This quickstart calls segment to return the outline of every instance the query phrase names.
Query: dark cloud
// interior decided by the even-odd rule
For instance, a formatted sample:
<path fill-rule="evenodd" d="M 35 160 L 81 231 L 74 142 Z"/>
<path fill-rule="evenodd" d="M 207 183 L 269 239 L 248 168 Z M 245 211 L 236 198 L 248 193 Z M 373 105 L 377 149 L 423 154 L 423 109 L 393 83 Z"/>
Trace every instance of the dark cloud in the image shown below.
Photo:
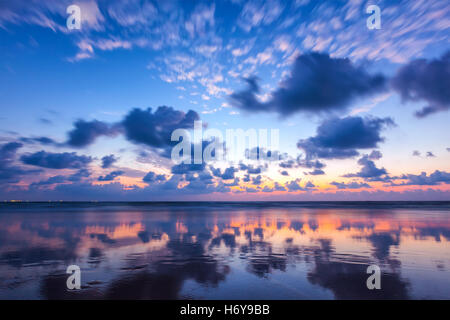
<path fill-rule="evenodd" d="M 417 156 L 420 157 L 421 153 L 419 151 L 415 150 L 414 150 L 412 154 L 413 156 Z"/>
<path fill-rule="evenodd" d="M 428 151 L 426 154 L 426 157 L 436 157 L 432 152 Z"/>
<path fill-rule="evenodd" d="M 280 172 L 282 174 L 280 175 L 288 176 L 289 176 L 289 175 L 288 171 L 284 170 Z"/>
<path fill-rule="evenodd" d="M 383 91 L 386 83 L 385 77 L 379 74 L 371 75 L 362 67 L 355 66 L 349 59 L 333 58 L 324 53 L 311 52 L 301 55 L 296 59 L 290 76 L 281 83 L 279 88 L 272 93 L 272 97 L 266 102 L 260 102 L 255 95 L 261 92 L 256 77 L 246 79 L 248 86 L 246 90 L 234 93 L 230 97 L 232 105 L 251 112 L 266 111 L 278 112 L 282 117 L 296 112 L 323 113 L 346 109 L 352 101 L 359 97 L 368 96 Z"/>
<path fill-rule="evenodd" d="M 156 182 L 166 181 L 167 179 L 165 175 L 163 174 L 155 174 L 154 172 L 150 171 L 144 176 L 143 181 L 147 183 Z"/>
<path fill-rule="evenodd" d="M 450 50 L 439 59 L 431 60 L 420 59 L 412 61 L 398 70 L 392 81 L 392 86 L 401 96 L 404 101 L 424 101 L 429 104 L 415 113 L 417 117 L 421 118 L 440 111 L 447 111 L 450 107 Z"/>
<path fill-rule="evenodd" d="M 263 167 L 262 166 L 258 166 L 256 167 L 251 165 L 243 164 L 245 163 L 240 163 L 239 165 L 239 169 L 243 171 L 247 171 L 247 174 L 260 174 L 262 171 Z"/>
<path fill-rule="evenodd" d="M 15 142 L 11 142 L 5 144 L 1 146 L 0 151 L 0 167 L 5 167 L 11 164 L 15 157 L 17 150 L 21 148 L 24 145 L 21 143 Z"/>
<path fill-rule="evenodd" d="M 205 165 L 204 163 L 200 164 L 188 164 L 180 163 L 182 164 L 175 165 L 171 168 L 171 172 L 174 174 L 185 174 L 194 171 L 202 171 L 205 169 Z"/>
<path fill-rule="evenodd" d="M 288 160 L 282 161 L 278 165 L 282 168 L 290 169 L 295 167 L 296 165 L 296 164 L 295 160 L 291 159 L 286 159 Z"/>
<path fill-rule="evenodd" d="M 383 155 L 382 154 L 381 152 L 377 150 L 373 150 L 368 156 L 368 159 L 373 160 L 377 160 L 381 159 Z"/>
<path fill-rule="evenodd" d="M 336 186 L 339 189 L 353 189 L 368 188 L 372 188 L 366 183 L 351 182 L 349 183 L 343 183 L 333 181 L 329 184 Z"/>
<path fill-rule="evenodd" d="M 35 188 L 39 188 L 43 186 L 47 186 L 50 185 L 63 183 L 68 182 L 79 182 L 84 178 L 88 177 L 92 174 L 86 169 L 80 169 L 75 173 L 71 175 L 61 175 L 53 176 L 45 180 L 33 183 L 30 186 L 31 189 Z"/>
<path fill-rule="evenodd" d="M 176 110 L 171 107 L 164 106 L 160 106 L 154 113 L 151 108 L 144 110 L 136 108 L 131 111 L 127 114 L 122 122 L 125 131 L 125 135 L 127 139 L 133 142 L 143 144 L 152 147 L 161 148 L 165 148 L 173 144 L 170 139 L 172 132 L 176 129 L 190 129 L 194 127 L 194 121 L 199 120 L 199 115 L 194 111 L 190 110 L 186 113 Z"/>
<path fill-rule="evenodd" d="M 311 160 L 307 158 L 303 159 L 300 157 L 298 157 L 297 160 L 297 165 L 300 167 L 308 168 L 321 169 L 325 167 L 325 164 L 321 162 L 318 160 Z"/>
<path fill-rule="evenodd" d="M 229 189 L 222 186 L 207 185 L 196 183 L 200 187 L 196 189 L 191 187 L 187 189 L 181 186 L 182 177 L 178 175 L 174 175 L 167 181 L 163 183 L 151 184 L 145 188 L 140 188 L 136 186 L 125 186 L 117 182 L 113 182 L 105 184 L 77 183 L 69 183 L 57 184 L 54 188 L 41 191 L 35 189 L 21 190 L 17 189 L 5 190 L 0 193 L 0 200 L 19 199 L 34 201 L 54 200 L 77 201 L 89 201 L 93 200 L 112 201 L 181 201 L 206 200 L 202 195 L 214 192 L 229 192 Z M 445 201 L 449 199 L 450 192 L 446 190 L 439 190 L 428 188 L 427 189 L 413 190 L 399 192 L 376 190 L 338 190 L 334 192 L 323 192 L 313 193 L 309 192 L 285 194 L 285 200 L 300 201 L 394 201 Z"/>
<path fill-rule="evenodd" d="M 207 159 L 206 161 L 202 156 L 201 163 L 194 163 L 196 159 L 196 149 L 200 150 L 200 143 L 201 145 L 201 155 L 203 155 L 210 142 L 202 139 L 202 142 L 197 144 L 191 143 L 190 148 L 191 156 L 190 154 L 191 163 L 182 163 L 172 166 L 172 173 L 177 174 L 183 174 L 188 173 L 194 171 L 204 171 L 206 168 Z M 164 152 L 163 156 L 171 157 L 170 154 L 171 153 L 170 148 L 166 148 Z M 215 155 L 215 149 L 214 148 L 210 154 L 214 157 Z M 215 172 L 217 173 L 217 169 Z"/>
<path fill-rule="evenodd" d="M 230 189 L 225 184 L 221 183 L 214 185 L 213 176 L 209 172 L 204 171 L 200 172 L 194 173 L 191 172 L 184 175 L 186 181 L 190 182 L 182 188 L 182 192 L 194 194 L 203 194 L 217 192 L 228 192 Z"/>
<path fill-rule="evenodd" d="M 170 140 L 172 132 L 176 129 L 189 129 L 193 128 L 195 120 L 199 120 L 198 114 L 194 111 L 190 110 L 186 113 L 176 110 L 171 107 L 161 106 L 153 113 L 151 108 L 144 110 L 136 108 L 131 110 L 120 123 L 110 124 L 96 120 L 89 121 L 79 120 L 74 123 L 74 128 L 68 134 L 67 145 L 78 148 L 85 147 L 95 142 L 96 139 L 101 136 L 108 136 L 113 137 L 124 132 L 126 138 L 132 142 L 146 145 L 151 147 L 160 148 L 167 148 L 175 143 Z M 171 155 L 166 153 L 164 156 L 168 157 Z"/>
<path fill-rule="evenodd" d="M 326 173 L 322 170 L 320 169 L 316 169 L 307 173 L 309 174 L 307 175 L 323 175 Z"/>
<path fill-rule="evenodd" d="M 49 178 L 48 179 L 33 183 L 30 186 L 30 188 L 33 188 L 48 185 L 57 184 L 62 183 L 67 181 L 67 176 L 59 175 L 57 176 L 53 176 Z"/>
<path fill-rule="evenodd" d="M 17 150 L 21 148 L 23 145 L 22 143 L 14 142 L 10 142 L 0 146 L 0 183 L 15 183 L 20 181 L 20 177 L 27 174 L 32 173 L 37 173 L 41 170 L 25 170 L 13 164 L 16 157 Z"/>
<path fill-rule="evenodd" d="M 307 182 L 303 188 L 300 184 L 301 179 L 296 179 L 285 184 L 285 186 L 289 192 L 302 191 L 309 191 L 315 188 L 315 185 L 311 182 Z"/>
<path fill-rule="evenodd" d="M 305 191 L 305 188 L 301 187 L 300 184 L 300 179 L 296 179 L 296 180 L 291 181 L 285 184 L 285 186 L 288 190 L 290 192 L 301 191 Z"/>
<path fill-rule="evenodd" d="M 78 169 L 84 167 L 92 161 L 92 158 L 88 156 L 77 155 L 75 152 L 69 153 L 68 152 L 62 153 L 52 153 L 44 151 L 40 151 L 35 153 L 23 155 L 20 158 L 23 163 L 27 164 L 46 168 L 57 169 Z"/>
<path fill-rule="evenodd" d="M 203 171 L 204 172 L 194 173 L 187 173 L 185 176 L 185 180 L 188 181 L 192 182 L 193 181 L 203 181 L 208 183 L 209 184 L 213 183 L 213 177 L 209 172 Z"/>
<path fill-rule="evenodd" d="M 251 181 L 252 181 L 252 184 L 256 185 L 260 185 L 262 182 L 262 176 L 260 175 L 256 175 L 258 176 L 253 177 Z"/>
<path fill-rule="evenodd" d="M 26 143 L 31 144 L 38 143 L 44 145 L 53 145 L 58 146 L 59 144 L 52 139 L 47 137 L 41 136 L 43 137 L 24 137 L 20 138 L 20 141 Z"/>
<path fill-rule="evenodd" d="M 361 170 L 358 173 L 350 174 L 343 175 L 343 177 L 359 177 L 367 179 L 370 178 L 377 178 L 388 173 L 387 172 L 384 168 L 377 168 L 375 164 L 371 159 L 380 159 L 382 154 L 378 151 L 374 151 L 369 155 L 363 155 L 363 157 L 358 160 L 358 164 L 362 166 Z"/>
<path fill-rule="evenodd" d="M 408 174 L 403 175 L 396 178 L 401 179 L 407 180 L 406 182 L 399 184 L 392 184 L 395 185 L 438 185 L 442 183 L 445 184 L 450 184 L 450 173 L 443 171 L 436 170 L 428 176 L 424 171 L 420 175 Z"/>
<path fill-rule="evenodd" d="M 228 183 L 227 183 L 222 184 L 226 187 L 240 186 L 239 185 L 239 181 L 241 180 L 237 177 L 232 181 L 234 182 Z"/>
<path fill-rule="evenodd" d="M 222 178 L 223 180 L 227 180 L 234 179 L 235 177 L 235 173 L 239 171 L 236 168 L 232 167 L 230 167 L 226 168 L 223 174 L 219 168 L 213 168 L 212 166 L 211 170 L 213 175 L 216 177 Z"/>
<path fill-rule="evenodd" d="M 73 174 L 68 177 L 68 180 L 74 182 L 78 182 L 82 180 L 82 178 L 85 178 L 90 177 L 91 173 L 89 170 L 83 168 L 83 169 L 78 170 L 77 172 Z"/>
<path fill-rule="evenodd" d="M 340 119 L 337 118 L 325 120 L 317 129 L 316 135 L 307 139 L 302 139 L 296 145 L 305 152 L 307 161 L 315 158 L 332 159 L 340 159 L 349 158 L 359 155 L 357 149 L 377 148 L 378 143 L 383 142 L 384 138 L 379 135 L 384 128 L 394 125 L 392 118 L 373 118 L 349 117 Z"/>
<path fill-rule="evenodd" d="M 105 168 L 110 168 L 118 159 L 112 154 L 110 155 L 109 155 L 102 157 L 102 168 L 107 169 Z"/>
<path fill-rule="evenodd" d="M 280 155 L 278 151 L 267 150 L 266 148 L 255 147 L 250 150 L 248 149 L 245 150 L 245 155 L 247 159 L 254 160 L 265 160 L 276 161 L 280 160 Z"/>
<path fill-rule="evenodd" d="M 81 148 L 89 145 L 95 142 L 96 139 L 101 136 L 114 136 L 120 133 L 120 126 L 108 124 L 97 120 L 89 121 L 79 120 L 74 123 L 75 128 L 68 133 L 68 137 L 67 144 L 73 147 Z"/>
<path fill-rule="evenodd" d="M 278 183 L 279 182 L 275 182 L 273 189 L 273 191 L 286 191 L 286 188 Z"/>
<path fill-rule="evenodd" d="M 325 172 L 321 169 L 325 167 L 325 164 L 321 162 L 318 160 L 311 160 L 312 156 L 311 155 L 307 155 L 307 157 L 303 157 L 301 154 L 300 156 L 298 156 L 296 160 L 293 159 L 288 156 L 285 157 L 284 160 L 279 163 L 280 168 L 286 168 L 288 169 L 301 167 L 310 169 L 314 169 L 313 171 L 309 172 L 310 175 L 318 175 L 325 174 Z M 309 174 L 306 172 L 305 171 L 305 175 Z"/>
<path fill-rule="evenodd" d="M 312 182 L 308 181 L 305 185 L 305 188 L 315 188 L 316 187 Z"/>
<path fill-rule="evenodd" d="M 98 179 L 98 181 L 113 181 L 115 178 L 124 174 L 124 171 L 116 170 L 118 171 L 113 171 L 108 174 L 104 176 L 100 176 Z"/>

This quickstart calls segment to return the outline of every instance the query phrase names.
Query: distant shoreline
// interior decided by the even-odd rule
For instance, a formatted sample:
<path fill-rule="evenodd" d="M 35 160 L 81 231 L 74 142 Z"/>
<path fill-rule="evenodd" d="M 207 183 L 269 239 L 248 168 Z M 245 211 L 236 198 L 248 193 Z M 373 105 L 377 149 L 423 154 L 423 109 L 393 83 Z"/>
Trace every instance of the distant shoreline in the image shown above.
<path fill-rule="evenodd" d="M 229 209 L 274 209 L 278 208 L 283 209 L 309 208 L 352 209 L 412 209 L 416 208 L 421 209 L 441 209 L 450 210 L 450 201 L 21 201 L 7 202 L 0 202 L 0 210 L 16 209 L 24 208 L 31 209 L 46 208 L 44 209 L 55 208 L 67 209 L 88 208 L 149 208 L 153 209 L 176 208 L 198 208 L 203 210 L 212 209 L 218 210 Z"/>

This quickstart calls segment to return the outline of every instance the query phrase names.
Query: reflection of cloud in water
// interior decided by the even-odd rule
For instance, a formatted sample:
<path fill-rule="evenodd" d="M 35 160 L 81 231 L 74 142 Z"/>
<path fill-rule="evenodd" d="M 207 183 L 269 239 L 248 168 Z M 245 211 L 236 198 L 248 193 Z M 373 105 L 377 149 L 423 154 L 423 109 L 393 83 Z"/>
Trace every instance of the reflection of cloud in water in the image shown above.
<path fill-rule="evenodd" d="M 205 212 L 178 208 L 149 213 L 129 212 L 88 211 L 64 213 L 32 212 L 33 216 L 18 212 L 0 214 L 0 279 L 17 277 L 13 290 L 27 287 L 30 281 L 40 280 L 40 293 L 24 291 L 27 297 L 66 298 L 102 298 L 170 299 L 208 297 L 206 292 L 222 292 L 220 296 L 229 296 L 223 283 L 238 281 L 244 287 L 258 285 L 259 281 L 280 283 L 282 287 L 301 285 L 306 278 L 319 297 L 324 287 L 337 298 L 385 298 L 389 299 L 410 298 L 413 279 L 406 276 L 404 266 L 419 268 L 423 274 L 432 269 L 441 275 L 438 285 L 444 285 L 450 276 L 445 266 L 450 263 L 446 249 L 450 240 L 450 223 L 446 215 L 433 214 L 433 219 L 426 219 L 418 212 L 403 211 L 399 214 L 375 211 L 318 209 L 248 210 L 239 209 Z M 65 290 L 65 268 L 70 264 L 80 264 L 84 289 L 76 293 Z M 382 290 L 369 291 L 366 286 L 366 267 L 371 264 L 379 264 L 382 270 Z M 0 282 L 0 297 L 7 295 L 10 288 Z M 272 290 L 260 293 L 266 298 L 276 298 Z M 290 280 L 282 285 L 280 275 L 286 275 Z M 422 246 L 433 250 L 413 251 Z M 185 284 L 189 282 L 190 292 L 185 291 Z M 302 287 L 297 287 L 295 292 L 302 292 Z M 419 253 L 424 260 L 415 259 Z M 426 292 L 429 298 L 434 292 Z M 206 288 L 213 291 L 201 291 Z M 427 265 L 429 260 L 432 268 Z"/>
<path fill-rule="evenodd" d="M 320 241 L 320 246 L 316 251 L 314 258 L 315 265 L 313 270 L 308 273 L 308 279 L 311 283 L 316 284 L 331 290 L 337 299 L 408 299 L 408 284 L 405 280 L 401 279 L 398 273 L 390 273 L 382 272 L 381 279 L 381 290 L 367 290 L 366 281 L 369 276 L 366 272 L 368 265 L 372 264 L 368 259 L 363 263 L 353 263 L 337 261 L 333 258 L 334 249 L 331 245 L 331 241 L 327 240 L 325 241 Z"/>

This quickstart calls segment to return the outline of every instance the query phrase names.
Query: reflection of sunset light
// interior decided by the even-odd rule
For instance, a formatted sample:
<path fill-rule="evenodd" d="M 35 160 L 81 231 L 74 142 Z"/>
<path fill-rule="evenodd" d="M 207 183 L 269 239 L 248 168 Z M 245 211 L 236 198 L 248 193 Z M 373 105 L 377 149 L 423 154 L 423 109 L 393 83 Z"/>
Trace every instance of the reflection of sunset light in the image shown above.
<path fill-rule="evenodd" d="M 179 233 L 188 233 L 188 229 L 187 228 L 181 221 L 177 221 L 176 224 L 176 232 Z"/>
<path fill-rule="evenodd" d="M 139 232 L 144 230 L 143 224 L 139 223 L 133 224 L 121 224 L 115 227 L 91 226 L 87 226 L 85 230 L 85 234 L 106 234 L 110 238 L 114 239 L 118 239 L 132 237 L 136 237 Z"/>

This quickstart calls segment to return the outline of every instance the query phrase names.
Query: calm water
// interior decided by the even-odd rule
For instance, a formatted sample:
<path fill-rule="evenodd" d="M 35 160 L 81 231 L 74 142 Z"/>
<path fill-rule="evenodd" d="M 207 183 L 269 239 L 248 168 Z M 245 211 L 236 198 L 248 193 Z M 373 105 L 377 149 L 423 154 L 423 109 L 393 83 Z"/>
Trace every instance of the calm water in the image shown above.
<path fill-rule="evenodd" d="M 57 298 L 80 299 L 110 299 L 121 298 L 144 299 L 337 299 L 359 298 L 414 299 L 450 299 L 450 202 L 444 203 L 386 203 L 361 205 L 354 203 L 298 203 L 280 204 L 274 203 L 148 204 L 92 204 L 0 204 L 0 299 L 53 299 Z M 75 292 L 66 290 L 66 267 L 72 264 L 80 265 L 82 289 Z M 366 286 L 366 268 L 373 263 L 379 265 L 382 271 L 381 290 L 368 290 Z"/>

